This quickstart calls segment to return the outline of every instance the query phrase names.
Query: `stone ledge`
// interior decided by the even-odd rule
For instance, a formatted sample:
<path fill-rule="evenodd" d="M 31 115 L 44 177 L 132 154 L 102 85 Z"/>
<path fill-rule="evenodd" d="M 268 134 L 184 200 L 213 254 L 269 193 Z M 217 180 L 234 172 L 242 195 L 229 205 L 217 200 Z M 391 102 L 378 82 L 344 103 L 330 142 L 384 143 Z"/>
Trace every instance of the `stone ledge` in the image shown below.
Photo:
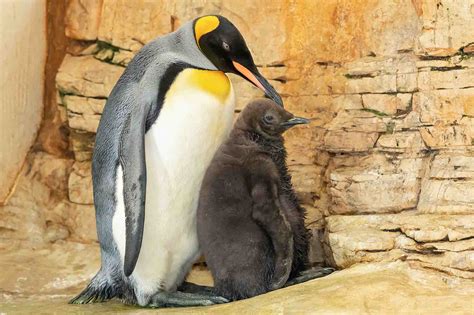
<path fill-rule="evenodd" d="M 420 268 L 423 263 L 383 263 L 361 264 L 348 269 L 336 272 L 328 276 L 298 285 L 274 291 L 254 298 L 231 303 L 207 307 L 152 309 L 125 306 L 117 301 L 87 305 L 69 305 L 65 302 L 82 288 L 75 284 L 75 290 L 67 285 L 80 282 L 81 278 L 75 273 L 87 271 L 90 278 L 97 263 L 96 254 L 92 264 L 80 264 L 76 257 L 67 265 L 71 266 L 54 280 L 47 278 L 53 283 L 62 284 L 55 290 L 33 295 L 25 294 L 18 296 L 9 295 L 0 305 L 1 309 L 7 313 L 17 311 L 26 311 L 63 313 L 82 312 L 100 313 L 109 312 L 132 312 L 136 314 L 194 314 L 198 313 L 215 314 L 251 314 L 257 312 L 261 314 L 350 314 L 380 313 L 385 314 L 439 314 L 468 313 L 472 311 L 471 305 L 467 302 L 474 294 L 474 285 L 472 281 L 453 278 L 434 271 Z M 191 279 L 199 283 L 209 284 L 209 275 L 202 271 L 200 276 L 193 270 L 194 275 Z M 55 266 L 58 260 L 51 260 L 51 265 Z M 72 267 L 80 267 L 74 271 Z"/>
<path fill-rule="evenodd" d="M 346 268 L 356 263 L 365 262 L 393 261 L 397 260 L 418 261 L 429 264 L 431 269 L 437 269 L 450 274 L 466 278 L 474 278 L 474 224 L 474 215 L 442 215 L 418 214 L 414 212 L 407 213 L 381 215 L 331 216 L 326 218 L 327 222 L 325 244 L 331 248 L 333 262 L 337 267 Z"/>

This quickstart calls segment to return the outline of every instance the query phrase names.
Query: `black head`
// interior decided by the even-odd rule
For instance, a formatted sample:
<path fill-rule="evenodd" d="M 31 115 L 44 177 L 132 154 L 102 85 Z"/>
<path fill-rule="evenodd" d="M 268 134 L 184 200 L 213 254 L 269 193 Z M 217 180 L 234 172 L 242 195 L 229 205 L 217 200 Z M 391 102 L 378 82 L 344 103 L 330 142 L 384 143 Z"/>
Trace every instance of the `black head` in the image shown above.
<path fill-rule="evenodd" d="M 284 132 L 290 128 L 298 124 L 306 124 L 310 122 L 309 120 L 301 117 L 296 117 L 291 113 L 279 106 L 271 100 L 267 99 L 257 99 L 248 104 L 244 110 L 243 110 L 239 119 L 239 123 L 245 128 L 255 132 L 266 138 L 277 138 Z"/>
<path fill-rule="evenodd" d="M 199 48 L 206 57 L 221 71 L 237 74 L 261 89 L 270 98 L 275 101 L 278 105 L 283 106 L 282 100 L 280 96 L 270 84 L 259 72 L 254 62 L 251 54 L 246 44 L 244 39 L 236 27 L 227 19 L 218 15 L 211 15 L 198 18 L 194 21 L 194 33 L 196 42 Z"/>

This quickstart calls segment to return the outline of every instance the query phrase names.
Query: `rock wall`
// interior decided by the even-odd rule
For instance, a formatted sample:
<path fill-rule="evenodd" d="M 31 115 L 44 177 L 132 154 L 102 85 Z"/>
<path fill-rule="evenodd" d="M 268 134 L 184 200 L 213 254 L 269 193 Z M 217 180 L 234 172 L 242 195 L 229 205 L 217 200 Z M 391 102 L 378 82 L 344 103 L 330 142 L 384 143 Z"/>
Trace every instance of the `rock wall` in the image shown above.
<path fill-rule="evenodd" d="M 20 171 L 26 156 L 35 139 L 42 118 L 43 102 L 43 90 L 44 70 L 46 58 L 46 36 L 45 27 L 46 19 L 45 0 L 36 1 L 34 2 L 24 0 L 20 1 L 1 1 L 0 6 L 0 34 L 2 51 L 0 55 L 0 62 L 2 69 L 0 73 L 0 173 L 0 205 L 5 203 Z"/>
<path fill-rule="evenodd" d="M 474 27 L 474 2 L 450 0 L 283 1 L 147 1 L 70 0 L 66 17 L 66 34 L 72 41 L 56 78 L 59 93 L 58 102 L 67 112 L 71 146 L 75 159 L 68 182 L 68 196 L 71 203 L 87 208 L 92 208 L 90 162 L 95 132 L 108 94 L 134 54 L 150 39 L 171 32 L 184 22 L 200 15 L 218 13 L 227 16 L 241 30 L 262 72 L 282 94 L 287 109 L 298 115 L 311 118 L 311 126 L 293 129 L 286 135 L 290 166 L 299 198 L 308 210 L 307 224 L 314 232 L 312 261 L 318 263 L 324 260 L 342 269 L 358 262 L 409 260 L 421 266 L 468 278 L 474 278 L 474 144 L 474 34 L 468 31 Z M 248 101 L 261 93 L 237 77 L 231 77 L 238 96 L 238 111 Z M 91 216 L 86 210 L 81 216 Z"/>

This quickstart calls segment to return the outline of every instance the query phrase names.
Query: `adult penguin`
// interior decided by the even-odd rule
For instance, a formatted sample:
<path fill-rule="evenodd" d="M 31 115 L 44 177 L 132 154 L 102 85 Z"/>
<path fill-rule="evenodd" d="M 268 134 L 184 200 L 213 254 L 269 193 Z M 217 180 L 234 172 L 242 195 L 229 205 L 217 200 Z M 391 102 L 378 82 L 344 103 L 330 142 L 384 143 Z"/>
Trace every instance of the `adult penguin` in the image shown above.
<path fill-rule="evenodd" d="M 112 91 L 105 106 L 97 132 L 92 164 L 93 187 L 98 237 L 101 249 L 101 268 L 83 292 L 70 301 L 78 304 L 103 301 L 119 296 L 125 303 L 154 306 L 178 306 L 207 305 L 224 301 L 221 297 L 176 291 L 199 255 L 196 227 L 196 211 L 201 183 L 205 172 L 216 150 L 231 129 L 234 109 L 234 98 L 232 86 L 225 72 L 238 74 L 262 90 L 269 97 L 282 106 L 282 100 L 276 91 L 259 72 L 241 34 L 231 22 L 222 16 L 211 15 L 198 18 L 184 25 L 176 31 L 153 41 L 143 47 L 132 60 Z"/>

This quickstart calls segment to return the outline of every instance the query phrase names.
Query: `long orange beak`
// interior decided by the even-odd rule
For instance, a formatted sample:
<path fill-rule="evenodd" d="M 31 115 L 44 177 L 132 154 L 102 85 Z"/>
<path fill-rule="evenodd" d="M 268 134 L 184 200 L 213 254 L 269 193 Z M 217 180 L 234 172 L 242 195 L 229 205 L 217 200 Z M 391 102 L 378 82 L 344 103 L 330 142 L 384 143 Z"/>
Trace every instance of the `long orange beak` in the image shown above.
<path fill-rule="evenodd" d="M 283 107 L 283 103 L 281 97 L 265 78 L 263 78 L 257 70 L 253 72 L 246 67 L 235 61 L 232 61 L 233 65 L 238 72 L 245 78 L 263 91 L 265 94 L 279 105 Z"/>
<path fill-rule="evenodd" d="M 249 70 L 245 67 L 238 63 L 239 62 L 232 61 L 233 64 L 236 69 L 244 76 L 256 86 L 262 90 L 266 93 L 267 92 L 264 87 L 257 79 L 255 75 Z"/>

